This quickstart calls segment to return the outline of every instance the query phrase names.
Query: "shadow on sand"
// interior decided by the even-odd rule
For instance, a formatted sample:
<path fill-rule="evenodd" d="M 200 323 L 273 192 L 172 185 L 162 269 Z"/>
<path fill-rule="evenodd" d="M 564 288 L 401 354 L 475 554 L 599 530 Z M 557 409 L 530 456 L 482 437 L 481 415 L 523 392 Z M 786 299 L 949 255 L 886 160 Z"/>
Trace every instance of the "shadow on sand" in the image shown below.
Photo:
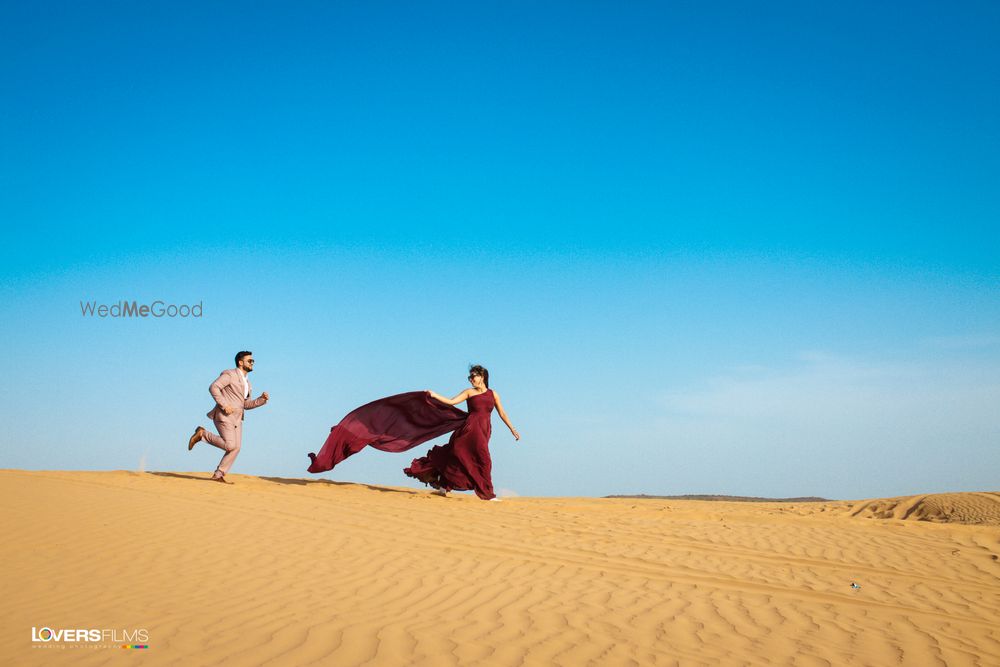
<path fill-rule="evenodd" d="M 261 476 L 260 479 L 279 484 L 290 485 L 327 485 L 357 487 L 363 487 L 375 491 L 386 493 L 398 493 L 410 495 L 418 495 L 420 491 L 391 488 L 359 483 L 341 482 L 325 479 L 308 479 L 271 477 Z"/>
<path fill-rule="evenodd" d="M 367 489 L 384 493 L 397 493 L 409 495 L 420 495 L 420 491 L 414 490 L 398 489 L 366 484 L 334 481 L 326 479 L 309 479 L 287 478 L 260 476 L 259 479 L 276 484 L 305 486 L 310 485 L 326 485 L 356 487 L 363 487 Z M 151 471 L 147 474 L 160 476 L 199 481 L 213 481 L 210 476 L 203 477 L 194 475 L 170 472 L 157 472 Z"/>
<path fill-rule="evenodd" d="M 168 472 L 159 472 L 149 471 L 149 474 L 166 477 L 170 477 L 201 481 L 213 481 L 210 475 L 203 477 L 187 474 Z"/>

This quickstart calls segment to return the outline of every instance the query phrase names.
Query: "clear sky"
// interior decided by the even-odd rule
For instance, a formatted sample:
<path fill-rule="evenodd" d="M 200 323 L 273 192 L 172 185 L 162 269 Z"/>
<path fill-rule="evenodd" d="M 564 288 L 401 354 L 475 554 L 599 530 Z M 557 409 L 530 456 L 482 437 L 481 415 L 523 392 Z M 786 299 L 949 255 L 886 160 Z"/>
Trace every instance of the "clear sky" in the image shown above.
<path fill-rule="evenodd" d="M 503 493 L 524 495 L 721 494 L 855 498 L 997 488 L 1000 472 L 1000 6 L 995 3 L 698 3 L 674 3 L 126 3 L 6 3 L 0 31 L 0 333 L 6 360 L 0 391 L 0 467 L 48 469 L 213 470 L 219 456 L 205 445 L 188 454 L 185 439 L 213 405 L 206 388 L 240 348 L 255 352 L 254 388 L 270 392 L 272 403 L 249 414 L 236 473 L 300 476 L 333 424 L 354 407 L 384 395 L 427 388 L 451 395 L 464 387 L 468 363 L 483 363 L 522 437 L 517 445 L 494 416 L 494 482 Z M 408 486 L 401 470 L 424 447 L 407 454 L 364 451 L 327 475 L 338 480 Z M 82 316 L 79 302 L 203 303 L 200 319 L 105 319 Z"/>

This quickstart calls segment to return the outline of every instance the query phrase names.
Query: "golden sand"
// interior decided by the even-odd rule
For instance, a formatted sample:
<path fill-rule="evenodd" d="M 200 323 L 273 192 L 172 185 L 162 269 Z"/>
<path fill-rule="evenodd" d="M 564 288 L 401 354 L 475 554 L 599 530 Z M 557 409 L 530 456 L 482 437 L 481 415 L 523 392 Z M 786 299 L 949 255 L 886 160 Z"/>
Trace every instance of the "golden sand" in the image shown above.
<path fill-rule="evenodd" d="M 3 521 L 0 665 L 569 665 L 1000 665 L 1000 493 L 957 493 L 851 502 L 769 503 L 569 498 L 516 498 L 493 504 L 470 497 L 439 498 L 422 491 L 326 481 L 235 476 L 232 487 L 210 482 L 200 473 L 0 471 Z M 147 629 L 149 649 L 108 648 L 109 643 L 32 642 L 32 628 Z"/>

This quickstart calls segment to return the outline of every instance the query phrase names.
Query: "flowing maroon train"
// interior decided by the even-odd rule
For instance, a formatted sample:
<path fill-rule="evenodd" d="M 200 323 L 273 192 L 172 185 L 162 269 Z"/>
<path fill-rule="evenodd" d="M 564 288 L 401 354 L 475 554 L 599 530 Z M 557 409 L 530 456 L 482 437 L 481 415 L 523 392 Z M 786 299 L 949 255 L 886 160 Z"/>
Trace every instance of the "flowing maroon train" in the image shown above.
<path fill-rule="evenodd" d="M 484 393 L 468 397 L 469 413 L 430 397 L 429 392 L 410 392 L 379 399 L 354 410 L 335 426 L 318 454 L 310 453 L 311 464 L 307 470 L 312 473 L 328 471 L 345 459 L 367 446 L 390 452 L 403 452 L 448 432 L 453 432 L 447 444 L 433 447 L 425 456 L 414 459 L 404 473 L 439 490 L 473 490 L 479 498 L 488 500 L 495 497 L 491 476 L 491 460 L 488 447 L 491 430 L 490 416 L 495 404 L 492 390 L 487 389 Z"/>

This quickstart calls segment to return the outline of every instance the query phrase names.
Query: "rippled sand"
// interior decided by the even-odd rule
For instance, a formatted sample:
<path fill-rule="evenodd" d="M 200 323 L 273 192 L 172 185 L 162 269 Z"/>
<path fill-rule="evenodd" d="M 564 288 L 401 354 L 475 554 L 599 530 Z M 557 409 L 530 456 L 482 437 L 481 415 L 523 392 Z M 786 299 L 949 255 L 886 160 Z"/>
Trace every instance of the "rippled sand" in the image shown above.
<path fill-rule="evenodd" d="M 172 473 L 0 471 L 2 508 L 0 664 L 355 665 L 949 665 L 1000 665 L 1000 493 L 957 493 L 850 502 L 768 503 L 569 498 L 518 498 L 492 504 L 467 497 L 442 499 L 421 491 L 309 480 L 235 476 L 232 487 L 208 482 L 202 474 Z M 148 629 L 148 650 L 32 642 L 31 629 L 40 627 Z"/>

